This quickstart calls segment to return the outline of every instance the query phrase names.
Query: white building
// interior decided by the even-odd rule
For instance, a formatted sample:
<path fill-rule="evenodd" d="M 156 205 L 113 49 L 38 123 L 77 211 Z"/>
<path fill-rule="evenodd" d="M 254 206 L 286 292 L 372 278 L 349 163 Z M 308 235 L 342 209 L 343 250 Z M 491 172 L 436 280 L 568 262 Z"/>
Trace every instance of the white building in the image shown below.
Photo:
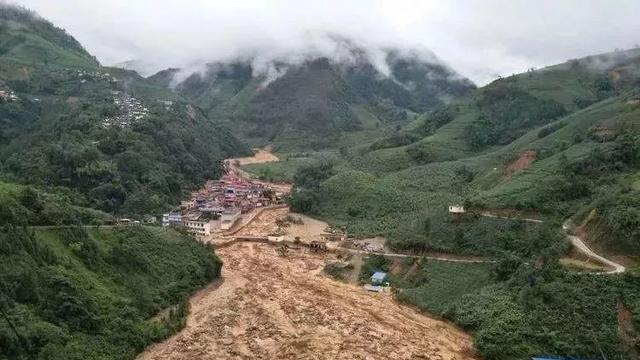
<path fill-rule="evenodd" d="M 463 214 L 466 212 L 464 206 L 458 205 L 450 205 L 449 208 L 449 213 L 452 214 Z"/>
<path fill-rule="evenodd" d="M 170 212 L 170 213 L 163 214 L 162 222 L 162 226 L 165 227 L 173 226 L 182 225 L 182 215 L 179 213 L 174 212 Z"/>
<path fill-rule="evenodd" d="M 207 236 L 219 229 L 220 229 L 220 220 L 185 220 L 183 223 L 188 232 L 201 236 Z"/>

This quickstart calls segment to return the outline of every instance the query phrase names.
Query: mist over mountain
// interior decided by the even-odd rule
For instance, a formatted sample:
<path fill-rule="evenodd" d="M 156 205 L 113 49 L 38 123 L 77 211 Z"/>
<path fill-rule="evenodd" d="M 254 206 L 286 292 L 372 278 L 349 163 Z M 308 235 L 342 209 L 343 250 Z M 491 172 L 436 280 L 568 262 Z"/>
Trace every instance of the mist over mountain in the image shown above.
<path fill-rule="evenodd" d="M 239 136 L 255 145 L 286 138 L 288 143 L 309 139 L 321 147 L 332 143 L 341 131 L 352 131 L 404 123 L 411 120 L 412 116 L 434 109 L 469 93 L 475 86 L 471 81 L 463 77 L 444 63 L 428 50 L 385 47 L 368 47 L 351 39 L 327 33 L 321 40 L 295 52 L 249 51 L 227 62 L 214 62 L 183 69 L 168 69 L 149 77 L 149 81 L 171 88 L 197 104 L 212 117 L 226 119 Z"/>

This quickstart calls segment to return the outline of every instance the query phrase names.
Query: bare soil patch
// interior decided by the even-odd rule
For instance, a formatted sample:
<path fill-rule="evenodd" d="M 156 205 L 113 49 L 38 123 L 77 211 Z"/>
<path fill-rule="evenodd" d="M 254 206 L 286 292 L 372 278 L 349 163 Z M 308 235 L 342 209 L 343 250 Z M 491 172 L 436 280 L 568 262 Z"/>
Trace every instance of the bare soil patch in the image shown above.
<path fill-rule="evenodd" d="M 241 166 L 252 164 L 264 163 L 271 162 L 276 162 L 280 160 L 276 155 L 272 154 L 270 148 L 267 147 L 262 149 L 253 149 L 255 152 L 254 156 L 250 157 L 246 157 L 233 159 L 229 159 L 229 161 L 233 162 Z"/>
<path fill-rule="evenodd" d="M 516 172 L 526 169 L 535 161 L 536 157 L 536 152 L 532 150 L 522 152 L 517 159 L 506 166 L 504 171 L 506 176 L 509 178 Z"/>
<path fill-rule="evenodd" d="M 253 149 L 255 152 L 254 156 L 248 157 L 226 159 L 225 162 L 229 171 L 239 176 L 246 178 L 252 178 L 252 176 L 241 168 L 241 167 L 245 165 L 279 161 L 278 157 L 271 153 L 271 147 L 266 147 L 262 149 Z M 288 183 L 277 183 L 262 181 L 258 181 L 254 179 L 254 181 L 268 185 L 276 191 L 287 194 L 291 192 L 292 185 Z"/>

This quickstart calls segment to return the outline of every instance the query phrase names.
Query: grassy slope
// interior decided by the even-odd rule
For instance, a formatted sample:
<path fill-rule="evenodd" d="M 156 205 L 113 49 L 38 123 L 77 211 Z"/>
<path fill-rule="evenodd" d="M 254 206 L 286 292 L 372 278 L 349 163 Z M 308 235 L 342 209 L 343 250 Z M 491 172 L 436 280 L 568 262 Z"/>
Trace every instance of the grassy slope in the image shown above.
<path fill-rule="evenodd" d="M 21 30 L 0 29 L 0 47 L 2 50 L 1 54 L 4 59 L 21 63 L 32 65 L 49 65 L 61 67 L 72 67 L 93 68 L 97 68 L 97 62 L 85 53 L 81 53 L 75 50 L 63 49 L 47 40 L 29 31 Z"/>

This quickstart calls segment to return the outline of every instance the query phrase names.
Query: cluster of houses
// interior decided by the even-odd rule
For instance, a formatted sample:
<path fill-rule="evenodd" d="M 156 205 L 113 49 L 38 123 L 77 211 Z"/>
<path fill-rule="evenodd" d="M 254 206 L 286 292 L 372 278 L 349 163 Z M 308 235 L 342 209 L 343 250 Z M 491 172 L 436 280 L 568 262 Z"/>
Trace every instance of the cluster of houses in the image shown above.
<path fill-rule="evenodd" d="M 77 69 L 72 69 L 68 68 L 65 70 L 69 73 L 74 75 L 79 78 L 81 83 L 84 83 L 89 80 L 92 81 L 107 81 L 113 83 L 117 83 L 118 79 L 109 73 L 105 72 L 95 71 L 88 71 Z"/>
<path fill-rule="evenodd" d="M 162 104 L 164 106 L 165 110 L 170 110 L 173 105 L 173 101 L 169 100 L 158 100 L 158 102 Z"/>
<path fill-rule="evenodd" d="M 282 195 L 261 183 L 237 176 L 232 173 L 227 173 L 219 180 L 209 180 L 202 189 L 193 193 L 190 199 L 182 202 L 179 211 L 171 212 L 163 215 L 162 225 L 166 227 L 172 226 L 183 227 L 188 231 L 196 235 L 205 236 L 231 229 L 243 213 L 247 213 L 256 208 L 270 205 L 282 201 Z"/>
<path fill-rule="evenodd" d="M 0 102 L 12 102 L 17 101 L 20 99 L 19 98 L 13 91 L 5 90 L 0 90 Z"/>
<path fill-rule="evenodd" d="M 114 126 L 122 128 L 128 127 L 132 124 L 140 121 L 148 115 L 148 109 L 144 107 L 140 100 L 122 91 L 112 91 L 113 99 L 117 109 L 116 114 L 112 117 L 108 117 L 103 120 L 103 127 L 108 128 Z"/>

